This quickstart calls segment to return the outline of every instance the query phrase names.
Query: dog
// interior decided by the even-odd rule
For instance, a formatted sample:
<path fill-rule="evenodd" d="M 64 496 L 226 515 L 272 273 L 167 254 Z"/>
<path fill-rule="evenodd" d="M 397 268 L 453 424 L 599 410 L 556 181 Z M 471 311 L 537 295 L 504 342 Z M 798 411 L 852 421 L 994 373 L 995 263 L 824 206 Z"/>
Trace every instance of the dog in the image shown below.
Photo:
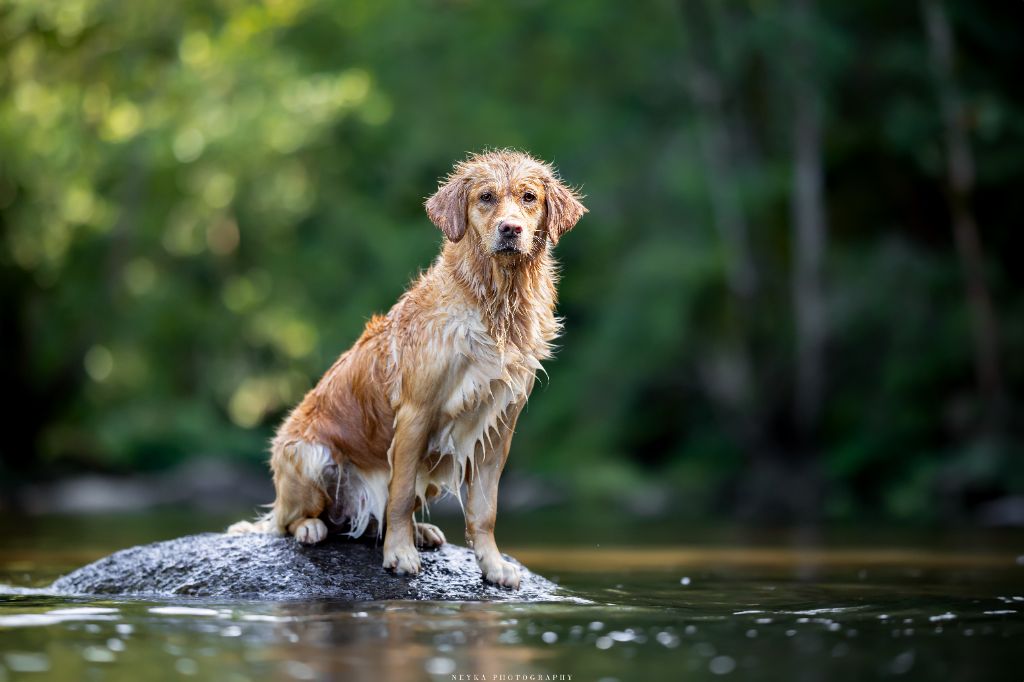
<path fill-rule="evenodd" d="M 354 538 L 384 529 L 383 566 L 399 574 L 416 575 L 422 566 L 418 549 L 442 546 L 446 538 L 435 525 L 416 521 L 413 514 L 442 491 L 459 495 L 464 482 L 466 537 L 486 581 L 514 589 L 521 583 L 518 567 L 502 558 L 494 537 L 498 486 L 519 414 L 530 395 L 540 363 L 552 356 L 552 342 L 560 334 L 561 320 L 555 316 L 557 267 L 551 250 L 587 211 L 578 192 L 563 183 L 550 165 L 518 151 L 498 150 L 474 154 L 459 163 L 425 202 L 426 215 L 444 234 L 443 248 L 433 265 L 415 281 L 386 315 L 373 316 L 352 348 L 342 354 L 279 427 L 270 449 L 276 498 L 270 511 L 257 521 L 235 523 L 228 531 L 291 534 L 301 543 L 318 543 L 328 535 L 327 520 Z"/>

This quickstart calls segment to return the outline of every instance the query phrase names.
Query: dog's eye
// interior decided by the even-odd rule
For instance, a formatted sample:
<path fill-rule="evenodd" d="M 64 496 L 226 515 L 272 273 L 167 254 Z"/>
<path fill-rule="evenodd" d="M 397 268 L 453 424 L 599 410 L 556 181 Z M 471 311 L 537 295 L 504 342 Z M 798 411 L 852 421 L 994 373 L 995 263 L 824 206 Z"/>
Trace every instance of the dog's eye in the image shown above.
<path fill-rule="evenodd" d="M 527 203 L 533 203 L 537 197 L 532 191 L 528 191 L 523 194 L 523 201 Z"/>
<path fill-rule="evenodd" d="M 493 194 L 490 192 L 485 192 L 480 195 L 480 200 L 486 203 L 491 203 L 494 198 Z"/>

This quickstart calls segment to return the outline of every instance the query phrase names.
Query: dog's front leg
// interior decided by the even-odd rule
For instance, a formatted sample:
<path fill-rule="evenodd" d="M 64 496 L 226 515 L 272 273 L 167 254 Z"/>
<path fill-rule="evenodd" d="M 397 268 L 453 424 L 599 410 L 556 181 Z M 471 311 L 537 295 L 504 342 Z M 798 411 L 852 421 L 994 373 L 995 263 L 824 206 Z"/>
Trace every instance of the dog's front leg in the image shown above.
<path fill-rule="evenodd" d="M 483 458 L 477 461 L 468 489 L 467 504 L 465 508 L 466 518 L 466 541 L 473 549 L 484 578 L 491 583 L 517 589 L 520 584 L 520 571 L 516 565 L 503 559 L 495 541 L 494 532 L 497 508 L 497 498 L 499 479 L 508 456 L 513 431 L 519 413 L 517 408 L 506 427 L 501 430 L 501 440 L 495 447 L 486 449 Z"/>
<path fill-rule="evenodd" d="M 383 553 L 383 566 L 387 569 L 392 569 L 398 574 L 418 574 L 421 566 L 420 557 L 414 541 L 414 520 L 416 479 L 420 460 L 425 451 L 428 434 L 428 426 L 423 410 L 403 406 L 396 414 L 396 428 L 390 455 L 391 467 L 386 514 L 386 526 Z"/>

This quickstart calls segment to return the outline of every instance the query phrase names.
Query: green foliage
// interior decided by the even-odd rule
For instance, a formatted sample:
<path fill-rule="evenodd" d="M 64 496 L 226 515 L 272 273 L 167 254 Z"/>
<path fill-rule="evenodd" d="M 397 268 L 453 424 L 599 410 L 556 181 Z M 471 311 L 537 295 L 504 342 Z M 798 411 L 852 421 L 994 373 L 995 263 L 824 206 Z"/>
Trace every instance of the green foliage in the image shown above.
<path fill-rule="evenodd" d="M 660 480 L 682 492 L 696 511 L 731 509 L 730 493 L 754 461 L 792 448 L 793 315 L 790 290 L 791 64 L 787 53 L 795 34 L 811 40 L 824 99 L 829 235 L 827 400 L 815 449 L 830 491 L 826 514 L 879 513 L 927 519 L 937 496 L 979 488 L 998 495 L 1021 490 L 1020 438 L 1004 428 L 992 442 L 975 391 L 968 312 L 945 205 L 942 133 L 918 6 L 871 2 L 821 8 L 811 23 L 794 22 L 786 2 L 680 3 L 434 2 L 7 0 L 0 5 L 0 277 L 5 382 L 15 403 L 0 470 L 36 474 L 82 468 L 120 470 L 159 468 L 200 452 L 259 461 L 274 424 L 355 337 L 371 313 L 385 310 L 436 251 L 440 236 L 422 214 L 421 203 L 456 158 L 483 147 L 516 146 L 556 163 L 570 183 L 582 185 L 591 212 L 558 249 L 565 268 L 560 299 L 568 330 L 521 423 L 512 466 L 570 482 L 579 493 L 601 496 L 629 481 Z M 1024 57 L 1010 10 L 958 2 L 950 4 L 978 171 L 976 211 L 1000 319 L 1007 387 L 1021 386 L 1024 309 L 1011 259 L 1019 246 L 1013 183 L 1023 172 L 1024 108 L 1015 68 Z M 755 289 L 738 296 L 729 277 L 738 251 L 715 227 L 714 183 L 726 183 L 748 227 Z M 731 175 L 723 179 L 710 170 L 701 144 L 724 125 L 732 140 Z M 689 78 L 699 60 L 721 85 L 718 114 L 700 107 Z"/>

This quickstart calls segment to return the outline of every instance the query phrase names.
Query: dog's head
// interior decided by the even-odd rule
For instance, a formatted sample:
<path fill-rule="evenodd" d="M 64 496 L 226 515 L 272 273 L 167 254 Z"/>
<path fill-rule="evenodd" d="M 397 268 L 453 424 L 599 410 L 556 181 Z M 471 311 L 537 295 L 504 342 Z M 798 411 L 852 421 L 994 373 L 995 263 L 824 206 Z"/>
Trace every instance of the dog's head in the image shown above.
<path fill-rule="evenodd" d="M 425 204 L 429 218 L 451 242 L 459 242 L 469 235 L 474 245 L 488 255 L 510 263 L 532 258 L 545 249 L 547 240 L 554 244 L 573 227 L 586 211 L 576 192 L 561 182 L 550 165 L 516 151 L 500 150 L 476 154 L 459 163 Z"/>

